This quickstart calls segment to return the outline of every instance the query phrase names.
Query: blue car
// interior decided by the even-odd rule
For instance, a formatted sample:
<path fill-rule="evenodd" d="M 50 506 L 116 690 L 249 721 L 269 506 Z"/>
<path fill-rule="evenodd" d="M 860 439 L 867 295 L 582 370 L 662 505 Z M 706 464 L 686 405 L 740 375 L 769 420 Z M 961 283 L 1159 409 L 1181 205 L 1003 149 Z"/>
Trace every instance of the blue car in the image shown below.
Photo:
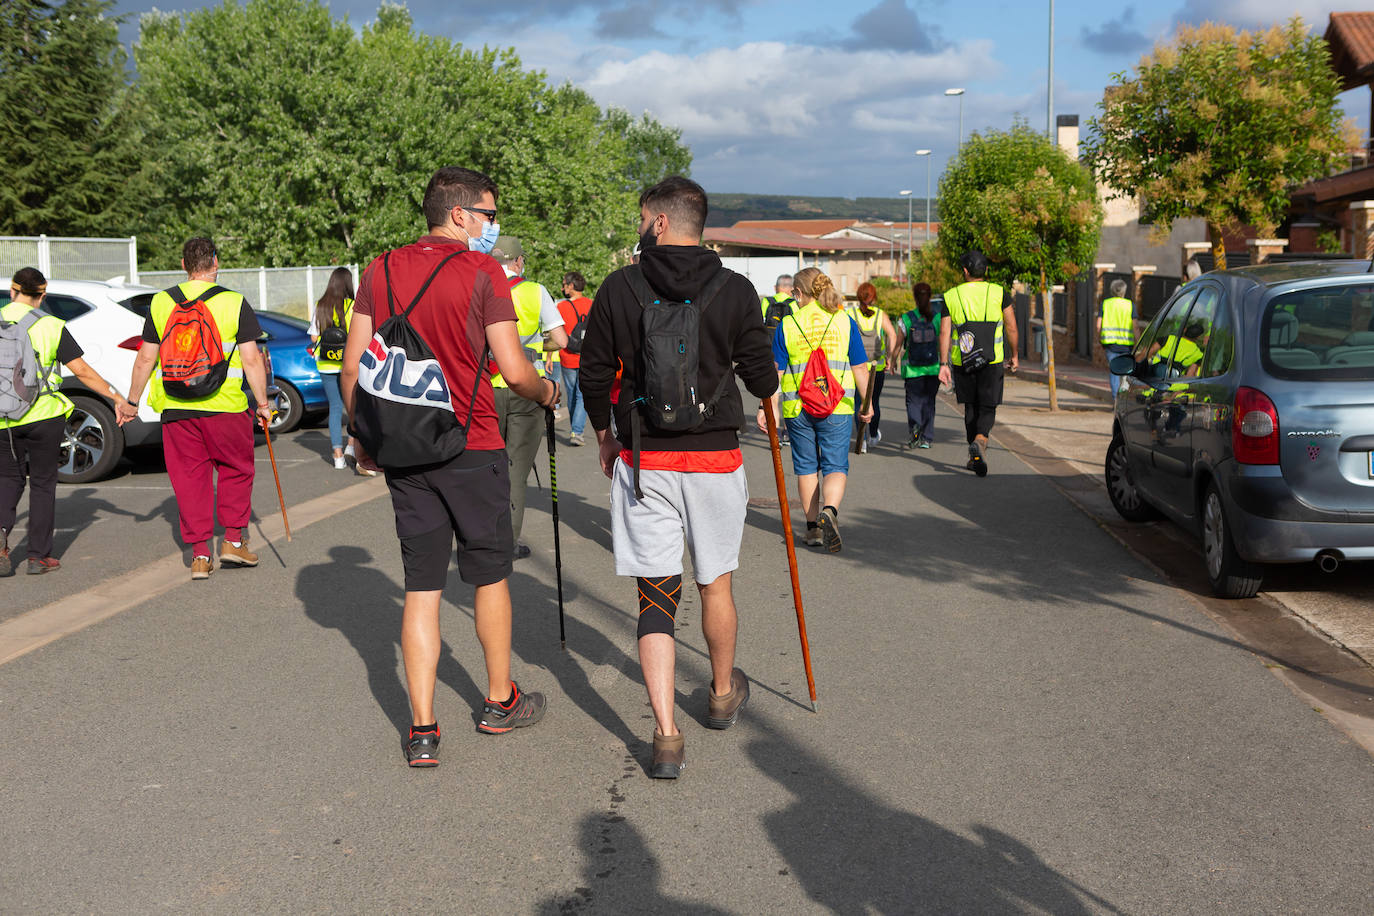
<path fill-rule="evenodd" d="M 289 432 L 297 428 L 308 413 L 327 410 L 328 402 L 313 354 L 310 350 L 311 342 L 308 334 L 309 322 L 293 316 L 275 312 L 258 312 L 257 316 L 264 333 L 263 339 L 270 348 L 276 384 L 280 391 L 277 401 L 277 416 L 269 428 L 273 434 Z"/>

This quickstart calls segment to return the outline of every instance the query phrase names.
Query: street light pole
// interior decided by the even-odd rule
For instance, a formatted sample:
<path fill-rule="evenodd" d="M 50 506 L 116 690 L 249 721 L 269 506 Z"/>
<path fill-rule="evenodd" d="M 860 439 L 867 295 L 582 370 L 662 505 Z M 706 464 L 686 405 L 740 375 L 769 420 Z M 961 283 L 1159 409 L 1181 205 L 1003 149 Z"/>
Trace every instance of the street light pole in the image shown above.
<path fill-rule="evenodd" d="M 963 96 L 965 93 L 965 88 L 951 88 L 944 91 L 946 96 L 959 96 L 959 109 L 958 132 L 956 139 L 956 155 L 961 148 L 962 142 L 962 110 Z"/>
<path fill-rule="evenodd" d="M 1054 48 L 1054 0 L 1049 0 L 1049 35 L 1048 58 L 1047 105 L 1047 132 L 1048 138 L 1053 144 L 1056 140 L 1053 113 Z"/>
<path fill-rule="evenodd" d="M 931 210 L 930 199 L 930 188 L 931 164 L 930 159 L 932 152 L 930 149 L 919 149 L 914 153 L 918 157 L 926 157 L 927 165 L 927 181 L 925 203 L 925 247 L 928 247 L 930 235 L 930 214 Z"/>
<path fill-rule="evenodd" d="M 900 196 L 906 197 L 908 201 L 908 217 L 906 235 L 907 233 L 907 245 L 906 262 L 908 270 L 911 256 L 911 241 L 912 191 L 908 189 L 899 192 Z"/>

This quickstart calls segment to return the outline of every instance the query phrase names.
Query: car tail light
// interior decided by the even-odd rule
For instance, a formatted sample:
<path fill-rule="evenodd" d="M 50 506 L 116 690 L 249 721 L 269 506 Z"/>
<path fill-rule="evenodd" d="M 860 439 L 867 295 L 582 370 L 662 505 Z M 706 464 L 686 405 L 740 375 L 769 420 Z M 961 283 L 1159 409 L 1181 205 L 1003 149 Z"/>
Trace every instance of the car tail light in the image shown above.
<path fill-rule="evenodd" d="M 141 347 L 143 340 L 141 336 L 132 336 L 116 345 L 120 348 L 133 351 L 138 351 Z"/>
<path fill-rule="evenodd" d="M 1279 420 L 1275 406 L 1269 397 L 1259 390 L 1247 387 L 1239 387 L 1236 393 L 1232 430 L 1232 447 L 1237 461 L 1243 464 L 1262 465 L 1279 464 Z"/>

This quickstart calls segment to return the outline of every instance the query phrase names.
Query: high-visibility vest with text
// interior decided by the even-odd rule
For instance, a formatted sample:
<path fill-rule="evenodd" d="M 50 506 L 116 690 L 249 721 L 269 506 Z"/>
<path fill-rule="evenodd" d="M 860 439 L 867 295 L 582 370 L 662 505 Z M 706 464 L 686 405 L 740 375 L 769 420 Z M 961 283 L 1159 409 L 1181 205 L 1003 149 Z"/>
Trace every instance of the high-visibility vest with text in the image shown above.
<path fill-rule="evenodd" d="M 788 364 L 782 375 L 780 384 L 783 418 L 796 418 L 801 412 L 801 400 L 798 392 L 803 371 L 815 348 L 824 347 L 829 368 L 845 391 L 845 396 L 834 409 L 833 414 L 854 414 L 854 400 L 855 380 L 849 360 L 849 345 L 851 337 L 851 318 L 844 312 L 832 313 L 825 310 L 815 301 L 795 311 L 782 322 L 788 357 Z"/>

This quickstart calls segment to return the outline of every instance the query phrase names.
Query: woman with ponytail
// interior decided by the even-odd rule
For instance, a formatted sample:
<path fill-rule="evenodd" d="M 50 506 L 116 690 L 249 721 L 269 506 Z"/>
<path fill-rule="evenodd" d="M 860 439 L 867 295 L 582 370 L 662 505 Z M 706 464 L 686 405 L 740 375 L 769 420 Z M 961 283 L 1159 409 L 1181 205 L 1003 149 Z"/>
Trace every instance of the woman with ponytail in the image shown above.
<path fill-rule="evenodd" d="M 780 392 L 773 396 L 775 412 L 781 397 L 781 414 L 790 436 L 792 460 L 807 524 L 805 543 L 809 546 L 823 546 L 830 552 L 839 552 L 842 546 L 837 518 L 847 481 L 849 445 L 859 392 L 866 389 L 868 378 L 868 355 L 858 326 L 843 308 L 844 300 L 827 275 L 810 266 L 796 273 L 793 284 L 798 307 L 779 324 L 773 340 L 774 356 L 780 379 Z M 757 421 L 761 429 L 766 429 L 762 407 Z M 872 418 L 871 408 L 860 417 L 866 421 Z M 823 351 L 823 359 L 813 359 L 814 352 Z"/>
<path fill-rule="evenodd" d="M 338 267 L 332 272 L 325 291 L 316 304 L 308 332 L 315 347 L 315 356 L 328 401 L 328 421 L 334 468 L 346 469 L 342 425 L 343 406 L 340 388 L 340 373 L 343 361 L 330 359 L 324 353 L 332 341 L 322 339 L 331 328 L 338 328 L 346 336 L 352 318 L 354 295 L 352 275 L 348 268 Z"/>

